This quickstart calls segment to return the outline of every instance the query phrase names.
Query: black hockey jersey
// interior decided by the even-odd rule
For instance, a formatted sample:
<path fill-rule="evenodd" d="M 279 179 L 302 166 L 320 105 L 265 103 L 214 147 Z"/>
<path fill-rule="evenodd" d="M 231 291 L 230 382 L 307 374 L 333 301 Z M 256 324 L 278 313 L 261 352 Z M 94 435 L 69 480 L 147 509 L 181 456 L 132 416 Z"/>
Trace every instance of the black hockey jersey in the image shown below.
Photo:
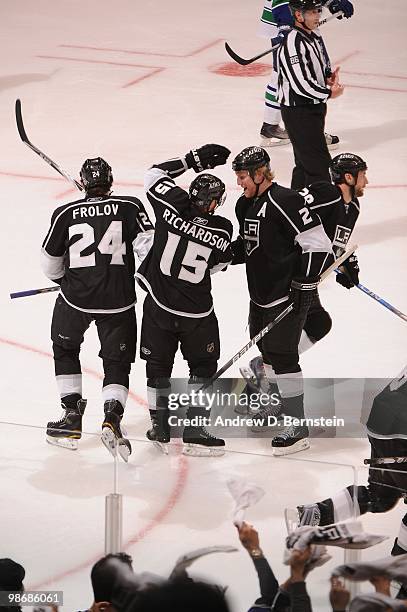
<path fill-rule="evenodd" d="M 354 228 L 360 212 L 360 207 L 358 199 L 355 196 L 352 201 L 347 205 L 343 199 L 340 188 L 328 182 L 321 181 L 314 183 L 300 192 L 304 196 L 308 206 L 311 211 L 319 216 L 324 227 L 325 231 L 331 240 L 336 259 L 346 250 L 346 246 Z"/>
<path fill-rule="evenodd" d="M 259 198 L 249 199 L 242 195 L 236 203 L 236 214 L 239 222 L 240 232 L 239 238 L 233 243 L 234 264 L 245 262 L 250 299 L 258 305 L 264 307 L 274 306 L 287 300 L 291 281 L 295 277 L 319 276 L 333 261 L 331 243 L 322 226 L 319 217 L 313 214 L 307 206 L 303 196 L 294 190 L 283 187 L 274 182 Z"/>
<path fill-rule="evenodd" d="M 376 396 L 367 423 L 368 434 L 373 437 L 392 439 L 395 438 L 403 438 L 405 441 L 405 453 L 407 456 L 407 365 L 402 372 L 386 386 L 384 390 Z"/>
<path fill-rule="evenodd" d="M 135 269 L 134 254 L 153 232 L 153 227 L 141 201 L 134 197 L 126 196 L 105 196 L 92 198 L 84 198 L 57 208 L 52 216 L 51 225 L 42 246 L 42 265 L 45 275 L 52 280 L 61 279 L 61 294 L 68 304 L 81 311 L 95 313 L 109 313 L 120 312 L 132 306 L 136 302 L 134 275 Z"/>
<path fill-rule="evenodd" d="M 230 245 L 232 237 L 232 225 L 230 221 L 218 215 L 212 215 L 200 212 L 191 206 L 187 192 L 177 186 L 169 174 L 160 167 L 153 167 L 147 172 L 145 183 L 148 198 L 153 207 L 156 218 L 154 240 L 152 248 L 136 273 L 136 277 L 143 288 L 148 291 L 159 307 L 175 315 L 197 318 L 207 316 L 213 309 L 210 274 L 226 267 L 233 260 Z"/>

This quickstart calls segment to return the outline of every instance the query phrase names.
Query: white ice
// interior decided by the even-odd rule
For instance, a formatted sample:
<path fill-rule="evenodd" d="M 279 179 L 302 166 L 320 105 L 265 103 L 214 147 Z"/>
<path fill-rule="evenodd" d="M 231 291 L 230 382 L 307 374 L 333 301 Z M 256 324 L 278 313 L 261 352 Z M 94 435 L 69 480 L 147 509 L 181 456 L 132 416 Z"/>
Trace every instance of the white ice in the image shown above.
<path fill-rule="evenodd" d="M 92 602 L 89 576 L 92 563 L 104 553 L 104 497 L 113 490 L 114 465 L 98 437 L 102 414 L 99 349 L 94 328 L 88 333 L 82 352 L 82 365 L 92 371 L 85 375 L 84 396 L 88 398 L 84 438 L 77 453 L 45 445 L 44 425 L 60 413 L 48 335 L 55 294 L 10 301 L 8 292 L 50 285 L 39 268 L 39 250 L 54 207 L 76 196 L 68 183 L 19 141 L 14 118 L 14 99 L 21 99 L 29 138 L 75 177 L 85 158 L 101 154 L 113 166 L 117 193 L 142 196 L 143 173 L 148 166 L 208 142 L 222 142 L 236 154 L 245 146 L 258 143 L 263 113 L 263 92 L 269 76 L 230 76 L 211 71 L 215 65 L 233 63 L 223 50 L 224 39 L 245 58 L 260 52 L 268 42 L 256 37 L 261 1 L 221 0 L 158 2 L 51 0 L 25 1 L 2 4 L 2 57 L 0 115 L 3 153 L 0 168 L 2 202 L 1 247 L 2 273 L 0 350 L 2 358 L 0 425 L 1 440 L 0 557 L 11 557 L 27 567 L 26 587 L 64 590 L 66 611 L 83 609 Z M 266 489 L 266 496 L 246 516 L 259 530 L 262 545 L 280 580 L 286 576 L 282 555 L 285 529 L 282 517 L 284 507 L 325 498 L 353 481 L 353 466 L 360 467 L 369 450 L 365 439 L 314 439 L 311 449 L 287 459 L 272 459 L 269 440 L 229 440 L 227 456 L 217 459 L 184 458 L 176 449 L 170 457 L 161 456 L 143 440 L 147 424 L 144 365 L 138 358 L 131 375 L 131 391 L 125 419 L 134 448 L 129 465 L 119 465 L 119 489 L 124 497 L 124 545 L 133 558 L 135 569 L 168 574 L 177 556 L 188 550 L 212 544 L 237 544 L 237 536 L 231 522 L 232 501 L 224 485 L 229 476 L 245 477 Z M 341 151 L 357 152 L 367 160 L 370 184 L 361 203 L 363 210 L 352 240 L 357 243 L 362 283 L 407 313 L 405 270 L 407 217 L 405 206 L 406 186 L 407 64 L 405 47 L 407 8 L 405 1 L 355 0 L 355 17 L 326 25 L 322 31 L 334 63 L 341 62 L 345 96 L 329 103 L 327 129 L 341 137 Z M 348 292 L 330 279 L 321 289 L 322 300 L 335 322 L 329 336 L 301 359 L 305 377 L 394 377 L 406 364 L 407 324 L 356 289 Z M 243 267 L 235 267 L 213 279 L 213 292 L 221 333 L 221 365 L 247 342 L 248 297 Z M 198 562 L 192 572 L 228 586 L 234 611 L 244 612 L 258 595 L 256 576 L 245 550 L 228 557 L 220 555 Z M 363 517 L 365 529 L 391 537 L 386 543 L 363 553 L 364 558 L 388 555 L 404 511 L 402 503 L 390 513 Z M 309 583 L 316 610 L 328 610 L 328 571 L 344 557 L 336 550 L 332 563 L 310 575 Z M 270 150 L 279 183 L 289 184 L 292 161 L 290 146 Z M 239 194 L 230 164 L 217 170 L 228 186 L 228 199 L 221 212 L 234 222 L 234 204 Z M 177 357 L 173 375 L 186 376 L 185 364 Z M 185 187 L 193 177 L 190 172 L 178 181 Z M 366 482 L 366 469 L 358 469 L 359 482 Z M 138 320 L 140 324 L 143 295 L 139 291 Z M 238 363 L 229 373 L 238 376 Z"/>

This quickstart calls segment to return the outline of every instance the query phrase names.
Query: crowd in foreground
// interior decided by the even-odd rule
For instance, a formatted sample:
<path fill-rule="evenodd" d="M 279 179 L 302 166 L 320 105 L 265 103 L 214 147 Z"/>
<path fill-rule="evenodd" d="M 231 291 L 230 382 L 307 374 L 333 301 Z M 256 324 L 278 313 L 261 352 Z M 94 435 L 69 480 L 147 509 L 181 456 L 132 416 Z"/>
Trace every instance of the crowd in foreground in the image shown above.
<path fill-rule="evenodd" d="M 236 552 L 236 547 L 214 546 L 194 551 L 183 556 L 178 560 L 169 578 L 147 573 L 136 574 L 133 570 L 131 557 L 125 553 L 109 554 L 99 560 L 92 568 L 90 576 L 94 599 L 93 603 L 85 612 L 160 612 L 164 610 L 178 612 L 231 612 L 226 591 L 227 587 L 191 578 L 186 569 L 197 559 L 205 555 L 222 552 Z M 307 589 L 307 579 L 310 572 L 332 559 L 328 552 L 329 546 L 339 546 L 343 548 L 366 548 L 382 540 L 355 528 L 358 523 L 341 523 L 329 527 L 301 526 L 288 534 L 284 558 L 288 573 L 280 584 L 260 546 L 259 535 L 252 525 L 242 521 L 237 527 L 239 539 L 251 558 L 259 581 L 259 595 L 248 612 L 310 612 L 322 609 L 314 606 Z M 379 559 L 372 562 L 363 562 L 340 565 L 332 571 L 326 594 L 330 604 L 326 603 L 323 609 L 335 611 L 368 612 L 400 610 L 407 610 L 407 554 Z M 0 591 L 24 591 L 25 570 L 20 564 L 8 558 L 0 559 Z M 370 583 L 372 589 L 351 598 L 348 581 L 365 582 Z M 58 612 L 58 606 L 33 608 L 34 612 Z M 0 606 L 0 612 L 17 612 L 23 609 L 15 605 L 11 607 Z"/>

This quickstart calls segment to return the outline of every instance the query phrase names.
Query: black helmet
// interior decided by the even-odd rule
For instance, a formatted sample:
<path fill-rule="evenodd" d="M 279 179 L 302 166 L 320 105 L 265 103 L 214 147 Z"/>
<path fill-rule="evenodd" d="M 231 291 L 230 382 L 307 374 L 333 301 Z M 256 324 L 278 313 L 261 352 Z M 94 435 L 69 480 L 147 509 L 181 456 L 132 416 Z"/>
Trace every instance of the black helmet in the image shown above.
<path fill-rule="evenodd" d="M 239 171 L 246 170 L 250 173 L 263 166 L 269 165 L 270 161 L 269 155 L 265 149 L 257 146 L 252 146 L 244 149 L 235 157 L 232 163 L 232 169 L 237 172 Z"/>
<path fill-rule="evenodd" d="M 359 171 L 367 170 L 367 164 L 360 156 L 350 153 L 343 153 L 334 157 L 331 162 L 331 174 L 332 180 L 335 184 L 344 182 L 344 175 L 349 172 L 356 180 Z"/>
<path fill-rule="evenodd" d="M 210 174 L 201 174 L 195 178 L 190 185 L 189 190 L 189 194 L 190 202 L 196 207 L 200 209 L 205 213 L 213 200 L 216 200 L 218 206 L 222 205 L 226 197 L 225 192 L 225 185 L 222 180 L 215 176 Z"/>
<path fill-rule="evenodd" d="M 109 189 L 111 186 L 113 181 L 112 170 L 108 163 L 100 157 L 87 159 L 81 167 L 80 174 L 81 181 L 86 191 L 96 188 L 104 188 Z"/>
<path fill-rule="evenodd" d="M 321 0 L 289 0 L 289 7 L 293 15 L 296 10 L 304 11 L 316 9 L 322 9 L 322 4 Z"/>

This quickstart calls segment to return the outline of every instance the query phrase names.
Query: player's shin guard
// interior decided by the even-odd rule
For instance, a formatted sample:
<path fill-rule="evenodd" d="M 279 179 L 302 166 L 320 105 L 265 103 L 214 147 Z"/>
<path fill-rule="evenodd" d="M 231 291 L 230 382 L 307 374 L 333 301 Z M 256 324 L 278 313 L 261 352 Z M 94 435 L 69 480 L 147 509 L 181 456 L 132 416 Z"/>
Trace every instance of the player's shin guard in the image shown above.
<path fill-rule="evenodd" d="M 205 400 L 205 393 L 211 393 L 210 387 L 202 394 L 198 393 L 203 384 L 207 381 L 203 378 L 191 377 L 188 386 L 188 390 L 191 397 L 191 402 L 187 412 L 187 418 L 191 420 L 191 425 L 185 427 L 183 433 L 183 439 L 184 445 L 183 450 L 183 454 L 191 456 L 222 456 L 224 453 L 225 441 L 212 435 L 205 429 L 210 416 L 210 410 L 207 409 L 207 403 Z"/>
<path fill-rule="evenodd" d="M 78 441 L 81 437 L 82 433 L 82 417 L 84 413 L 87 401 L 81 398 L 80 394 L 72 394 L 64 397 L 61 401 L 63 412 L 62 418 L 58 421 L 54 422 L 48 422 L 47 426 L 46 439 L 48 443 L 72 450 L 77 450 L 78 446 Z"/>
<path fill-rule="evenodd" d="M 171 389 L 168 379 L 148 379 L 147 384 L 147 390 L 149 410 L 152 427 L 147 431 L 146 436 L 148 440 L 152 441 L 157 448 L 165 454 L 168 454 L 168 444 L 170 441 L 170 428 L 168 420 L 169 418 L 168 399 Z"/>

